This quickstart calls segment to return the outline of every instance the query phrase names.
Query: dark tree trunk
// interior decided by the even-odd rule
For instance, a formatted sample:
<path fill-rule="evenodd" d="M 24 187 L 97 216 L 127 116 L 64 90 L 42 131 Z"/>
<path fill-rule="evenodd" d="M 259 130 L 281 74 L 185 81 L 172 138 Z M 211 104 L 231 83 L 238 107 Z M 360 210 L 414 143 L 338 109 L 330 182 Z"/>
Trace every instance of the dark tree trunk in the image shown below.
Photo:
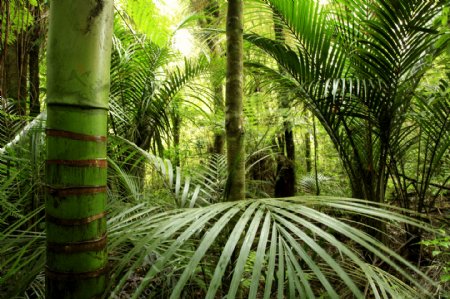
<path fill-rule="evenodd" d="M 26 123 L 25 118 L 19 118 L 15 116 L 26 116 L 27 96 L 27 60 L 28 54 L 25 48 L 25 41 L 24 34 L 18 34 L 16 42 L 3 48 L 2 59 L 0 66 L 1 73 L 0 76 L 0 84 L 1 88 L 0 93 L 0 109 L 6 113 L 0 113 L 0 130 L 1 134 L 0 146 L 3 146 L 14 138 L 14 137 Z"/>
<path fill-rule="evenodd" d="M 277 173 L 275 185 L 274 196 L 277 197 L 287 197 L 294 196 L 296 191 L 295 168 L 295 148 L 294 143 L 293 134 L 292 130 L 288 128 L 291 122 L 285 122 L 285 129 L 282 134 L 283 134 L 283 142 L 281 142 L 280 152 L 279 152 L 277 160 Z"/>
<path fill-rule="evenodd" d="M 310 133 L 308 132 L 304 134 L 305 152 L 306 171 L 306 173 L 310 173 L 312 171 L 311 154 L 311 148 Z"/>
<path fill-rule="evenodd" d="M 277 160 L 277 170 L 274 194 L 275 197 L 287 197 L 294 196 L 296 191 L 295 160 L 295 151 L 294 136 L 292 128 L 292 122 L 288 119 L 287 112 L 283 116 L 283 129 L 281 133 L 281 139 L 284 141 L 279 143 L 279 152 Z M 279 94 L 279 106 L 283 112 L 290 108 L 288 96 L 287 94 Z M 283 27 L 274 19 L 274 29 L 276 40 L 284 41 Z M 282 68 L 279 64 L 279 69 L 283 72 Z"/>
<path fill-rule="evenodd" d="M 29 115 L 35 117 L 40 113 L 40 109 L 39 92 L 40 88 L 39 71 L 39 64 L 40 42 L 42 32 L 40 28 L 40 10 L 39 6 L 37 6 L 32 8 L 32 12 L 34 21 L 33 27 L 31 29 L 30 45 L 29 58 L 29 90 L 30 94 L 29 103 Z"/>
<path fill-rule="evenodd" d="M 217 82 L 219 83 L 212 83 L 215 84 L 214 93 L 214 113 L 217 115 L 223 115 L 224 106 L 223 91 L 223 87 L 221 82 Z M 221 127 L 219 130 L 215 130 L 214 133 L 213 149 L 213 153 L 223 155 L 224 153 L 225 138 L 225 134 L 224 130 Z"/>
<path fill-rule="evenodd" d="M 173 117 L 172 122 L 173 120 L 173 137 L 174 157 L 174 163 L 176 166 L 180 166 L 180 139 L 181 121 L 181 117 L 178 112 L 179 111 L 175 111 Z"/>
<path fill-rule="evenodd" d="M 3 93 L 2 96 L 13 102 L 14 108 L 13 113 L 18 115 L 25 116 L 26 114 L 27 78 L 27 68 L 28 54 L 26 48 L 25 38 L 24 34 L 19 34 L 17 37 L 17 41 L 7 47 L 5 58 L 2 89 Z"/>
<path fill-rule="evenodd" d="M 280 155 L 277 162 L 277 176 L 275 184 L 275 197 L 289 197 L 295 195 L 295 178 L 295 174 L 294 167 L 289 159 L 283 155 Z"/>
<path fill-rule="evenodd" d="M 316 126 L 315 117 L 313 114 L 313 130 L 314 150 L 314 168 L 316 187 L 316 195 L 319 196 L 320 194 L 320 188 L 318 176 L 318 142 Z"/>

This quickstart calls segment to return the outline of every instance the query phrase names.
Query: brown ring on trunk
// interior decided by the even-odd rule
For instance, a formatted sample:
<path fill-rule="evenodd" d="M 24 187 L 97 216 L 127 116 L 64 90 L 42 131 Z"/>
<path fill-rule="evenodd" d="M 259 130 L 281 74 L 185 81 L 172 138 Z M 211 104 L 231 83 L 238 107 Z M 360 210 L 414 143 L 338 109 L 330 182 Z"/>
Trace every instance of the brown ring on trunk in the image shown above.
<path fill-rule="evenodd" d="M 101 193 L 105 193 L 107 189 L 106 186 L 98 186 L 92 187 L 83 186 L 81 187 L 57 188 L 47 187 L 49 195 L 56 197 L 65 197 L 69 196 L 86 195 Z"/>
<path fill-rule="evenodd" d="M 61 272 L 50 270 L 47 266 L 46 269 L 46 276 L 50 277 L 55 280 L 66 280 L 83 279 L 95 278 L 105 274 L 108 272 L 108 267 L 106 266 L 99 269 L 93 271 L 77 273 L 71 272 Z"/>
<path fill-rule="evenodd" d="M 99 136 L 82 134 L 68 131 L 52 129 L 46 129 L 46 132 L 47 136 L 58 137 L 66 138 L 68 139 L 85 141 L 100 142 L 106 142 L 107 138 L 106 136 Z"/>
<path fill-rule="evenodd" d="M 108 212 L 104 212 L 84 218 L 74 219 L 65 219 L 56 217 L 51 215 L 47 213 L 46 216 L 46 221 L 55 224 L 65 226 L 74 226 L 85 225 L 102 218 L 106 216 Z"/>
<path fill-rule="evenodd" d="M 107 239 L 107 235 L 105 234 L 100 238 L 98 239 L 79 242 L 63 243 L 47 242 L 47 250 L 52 252 L 59 253 L 74 253 L 94 251 L 100 251 L 106 249 Z"/>
<path fill-rule="evenodd" d="M 48 160 L 45 162 L 49 165 L 60 165 L 76 167 L 90 167 L 107 168 L 107 160 L 105 159 L 92 159 L 88 160 Z"/>

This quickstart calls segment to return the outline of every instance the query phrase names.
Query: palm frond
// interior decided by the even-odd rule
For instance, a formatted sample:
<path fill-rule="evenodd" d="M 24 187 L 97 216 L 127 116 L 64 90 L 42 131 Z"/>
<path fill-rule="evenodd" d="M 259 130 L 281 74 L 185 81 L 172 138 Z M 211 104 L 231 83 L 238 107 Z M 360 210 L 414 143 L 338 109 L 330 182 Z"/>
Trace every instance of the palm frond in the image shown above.
<path fill-rule="evenodd" d="M 186 87 L 207 70 L 208 62 L 204 57 L 197 60 L 185 60 L 183 64 L 172 66 L 174 55 L 168 48 L 159 46 L 147 39 L 146 35 L 132 34 L 117 25 L 111 62 L 111 78 L 110 109 L 111 123 L 114 134 L 127 138 L 144 149 L 162 152 L 164 140 L 169 136 L 171 124 L 169 114 L 171 101 Z"/>
<path fill-rule="evenodd" d="M 193 181 L 190 176 L 185 176 L 182 172 L 179 166 L 174 167 L 170 160 L 158 157 L 142 149 L 132 142 L 118 136 L 110 136 L 110 143 L 113 148 L 120 148 L 129 155 L 131 153 L 138 158 L 133 160 L 137 163 L 142 162 L 147 164 L 159 175 L 167 189 L 171 191 L 174 197 L 176 207 L 191 207 L 204 205 L 208 205 L 214 197 L 207 189 L 211 189 L 211 186 L 204 190 L 202 187 L 208 185 L 205 183 L 199 184 L 198 180 L 193 183 Z M 113 166 L 118 172 L 118 177 L 120 177 L 129 188 L 134 189 L 135 194 L 139 194 L 133 182 L 123 170 L 114 163 Z"/>
<path fill-rule="evenodd" d="M 212 266 L 216 268 L 212 277 L 208 275 L 203 277 L 209 286 L 204 296 L 209 299 L 219 295 L 235 299 L 238 289 L 253 298 L 262 297 L 269 298 L 274 295 L 286 297 L 319 297 L 325 293 L 332 297 L 336 297 L 346 291 L 361 299 L 367 286 L 371 295 L 382 298 L 389 298 L 393 296 L 406 296 L 417 291 L 396 279 L 388 280 L 389 274 L 367 263 L 356 249 L 347 245 L 345 240 L 352 240 L 374 254 L 422 292 L 421 296 L 427 296 L 427 291 L 420 288 L 421 284 L 415 277 L 431 282 L 422 272 L 391 250 L 354 226 L 349 220 L 350 215 L 355 214 L 378 219 L 386 223 L 393 220 L 419 226 L 426 230 L 430 229 L 419 222 L 377 205 L 368 205 L 364 201 L 330 198 L 304 197 L 284 200 L 266 199 L 221 203 L 202 208 L 190 209 L 167 217 L 154 232 L 139 243 L 140 250 L 146 245 L 149 250 L 153 250 L 159 246 L 167 246 L 165 251 L 157 253 L 157 257 L 148 269 L 132 297 L 137 299 L 149 286 L 150 282 L 159 277 L 162 269 L 167 269 L 177 280 L 170 297 L 178 298 L 194 277 L 205 275 L 200 268 Z M 130 275 L 140 267 L 138 263 L 132 265 L 126 275 Z M 177 265 L 170 262 L 175 259 L 182 261 L 177 256 L 182 257 L 186 262 Z M 250 281 L 249 289 L 241 289 L 243 280 Z M 226 279 L 226 269 L 233 269 L 232 276 Z M 343 215 L 340 221 L 332 211 L 338 211 Z M 249 262 L 253 263 L 253 270 L 246 269 L 245 265 Z M 114 293 L 118 293 L 123 284 L 118 284 Z M 228 265 L 233 259 L 236 264 Z"/>

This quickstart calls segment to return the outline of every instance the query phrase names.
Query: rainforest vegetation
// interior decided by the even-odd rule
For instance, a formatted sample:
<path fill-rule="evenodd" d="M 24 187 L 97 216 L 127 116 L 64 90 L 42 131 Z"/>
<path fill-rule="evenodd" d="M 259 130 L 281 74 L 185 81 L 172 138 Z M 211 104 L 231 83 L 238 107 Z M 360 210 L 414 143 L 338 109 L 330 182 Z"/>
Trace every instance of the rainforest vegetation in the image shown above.
<path fill-rule="evenodd" d="M 450 298 L 450 1 L 444 0 L 143 0 L 1 0 L 0 13 L 0 298 L 376 298 Z"/>

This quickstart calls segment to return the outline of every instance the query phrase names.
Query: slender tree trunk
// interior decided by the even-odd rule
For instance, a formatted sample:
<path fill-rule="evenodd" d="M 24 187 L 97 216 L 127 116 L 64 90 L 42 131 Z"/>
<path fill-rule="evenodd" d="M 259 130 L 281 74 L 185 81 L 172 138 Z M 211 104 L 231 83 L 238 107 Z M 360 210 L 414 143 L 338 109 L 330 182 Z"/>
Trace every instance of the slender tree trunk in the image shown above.
<path fill-rule="evenodd" d="M 227 65 L 226 78 L 225 119 L 226 140 L 227 148 L 227 159 L 228 177 L 225 192 L 225 200 L 230 201 L 245 200 L 245 155 L 244 138 L 243 115 L 243 11 L 243 4 L 242 0 L 229 0 L 226 22 L 227 52 Z M 231 283 L 231 275 L 234 265 L 237 260 L 237 251 L 235 250 L 232 254 L 230 263 L 227 266 L 227 271 L 230 275 L 223 280 L 223 289 L 228 290 Z M 228 230 L 232 230 L 235 224 L 234 219 L 229 223 Z"/>
<path fill-rule="evenodd" d="M 42 30 L 40 30 L 40 9 L 39 5 L 32 8 L 34 23 L 31 28 L 30 46 L 29 57 L 29 91 L 30 95 L 29 102 L 29 115 L 34 117 L 38 115 L 40 112 L 39 91 L 40 87 L 39 72 L 39 62 L 40 42 Z"/>
<path fill-rule="evenodd" d="M 216 74 L 212 74 L 211 79 L 211 83 L 214 93 L 214 115 L 223 117 L 224 111 L 223 83 L 223 77 Z M 214 132 L 213 149 L 213 153 L 218 154 L 224 154 L 225 136 L 225 132 L 222 126 L 218 127 L 220 128 L 215 128 Z M 211 36 L 208 40 L 208 46 L 214 59 L 218 59 L 222 55 L 222 51 L 217 37 Z M 210 25 L 214 21 L 212 18 L 216 19 L 216 22 L 219 18 L 219 6 L 217 1 L 211 1 L 210 5 L 210 9 L 212 12 L 210 16 L 211 21 L 207 23 Z"/>
<path fill-rule="evenodd" d="M 295 168 L 295 150 L 293 140 L 293 134 L 292 129 L 287 129 L 285 121 L 285 128 L 282 133 L 283 137 L 283 142 L 279 143 L 281 146 L 280 151 L 277 158 L 277 171 L 274 194 L 275 197 L 287 197 L 294 196 L 296 191 Z"/>
<path fill-rule="evenodd" d="M 287 94 L 279 94 L 279 106 L 283 113 L 283 128 L 281 133 L 283 142 L 280 144 L 277 162 L 277 172 L 274 193 L 275 197 L 287 197 L 294 196 L 296 191 L 295 164 L 295 151 L 294 136 L 292 127 L 293 127 L 292 123 L 288 118 L 286 111 L 290 108 L 288 96 Z M 274 17 L 274 31 L 276 40 L 283 41 L 285 40 L 282 26 L 278 24 Z M 280 72 L 283 72 L 282 67 L 279 65 Z"/>
<path fill-rule="evenodd" d="M 24 33 L 22 33 L 17 35 L 17 39 L 13 44 L 8 46 L 5 59 L 3 83 L 3 92 L 2 96 L 12 100 L 15 108 L 14 113 L 21 116 L 26 116 L 27 78 L 27 69 L 28 55 L 26 47 L 26 42 Z"/>
<path fill-rule="evenodd" d="M 180 166 L 180 135 L 182 119 L 180 114 L 179 111 L 179 106 L 178 108 L 179 103 L 177 103 L 177 107 L 175 108 L 174 108 L 172 120 L 173 126 L 173 138 L 174 158 L 174 163 L 176 166 Z"/>
<path fill-rule="evenodd" d="M 305 151 L 306 170 L 306 173 L 311 173 L 312 169 L 311 156 L 311 149 L 310 132 L 306 132 L 304 135 Z"/>
<path fill-rule="evenodd" d="M 314 150 L 314 168 L 316 187 L 316 195 L 319 196 L 320 194 L 320 188 L 318 176 L 318 165 L 317 167 L 318 161 L 318 142 L 316 126 L 315 117 L 313 114 L 313 130 Z"/>
<path fill-rule="evenodd" d="M 242 0 L 230 0 L 228 3 L 228 9 L 226 25 L 227 44 L 226 107 L 225 123 L 226 129 L 228 173 L 228 178 L 226 194 L 227 200 L 232 201 L 245 199 L 245 157 L 244 138 L 243 115 L 243 25 L 242 21 L 243 7 Z"/>
<path fill-rule="evenodd" d="M 216 117 L 220 117 L 223 119 L 224 106 L 223 89 L 223 76 L 218 76 L 217 71 L 213 71 L 210 77 L 210 81 L 214 94 L 214 113 Z M 220 7 L 217 0 L 208 0 L 205 7 L 200 7 L 206 17 L 199 20 L 199 26 L 206 29 L 216 27 L 219 21 L 220 15 Z M 222 125 L 218 128 L 214 127 L 213 145 L 209 151 L 214 154 L 224 154 L 225 136 L 225 132 Z M 220 44 L 220 40 L 215 33 L 206 33 L 206 42 L 211 54 L 213 60 L 219 59 L 223 54 Z"/>
<path fill-rule="evenodd" d="M 33 23 L 29 29 L 30 34 L 29 41 L 29 59 L 28 63 L 29 77 L 29 116 L 34 117 L 38 116 L 40 112 L 40 107 L 39 92 L 40 88 L 39 69 L 39 59 L 40 47 L 43 30 L 41 30 L 41 8 L 38 1 L 36 6 L 31 6 L 31 13 L 33 17 Z M 34 174 L 32 178 L 32 183 L 34 186 L 37 181 L 38 168 L 37 167 L 40 156 L 37 158 L 33 150 L 32 152 L 32 173 Z M 33 212 L 39 205 L 41 203 L 40 188 L 36 188 L 32 195 L 32 203 L 31 208 Z M 36 217 L 31 222 L 35 223 L 38 217 Z"/>
<path fill-rule="evenodd" d="M 214 111 L 215 115 L 223 115 L 224 106 L 223 91 L 223 87 L 221 82 L 217 83 L 213 82 L 214 86 Z M 222 155 L 224 154 L 225 136 L 225 132 L 223 131 L 223 127 L 221 126 L 217 131 L 217 128 L 214 132 L 213 151 L 213 153 Z"/>
<path fill-rule="evenodd" d="M 5 138 L 1 138 L 0 142 L 0 146 L 4 146 L 7 142 L 11 141 L 14 137 L 26 123 L 25 118 L 18 118 L 15 116 L 25 116 L 27 111 L 26 107 L 27 89 L 27 60 L 28 54 L 26 50 L 26 42 L 24 32 L 16 35 L 16 40 L 13 44 L 9 45 L 5 43 L 1 49 L 0 74 L 0 109 L 5 113 L 0 113 L 0 131 Z M 10 161 L 7 164 L 7 171 L 9 174 Z M 6 36 L 11 29 L 7 28 Z"/>
<path fill-rule="evenodd" d="M 46 181 L 49 189 L 46 200 L 47 263 L 46 284 L 46 298 L 100 298 L 104 292 L 106 281 L 107 249 L 105 208 L 106 202 L 106 179 L 107 173 L 106 144 L 109 82 L 109 73 L 113 12 L 111 0 L 80 1 L 72 0 L 51 1 L 49 32 L 47 77 L 47 150 Z"/>

